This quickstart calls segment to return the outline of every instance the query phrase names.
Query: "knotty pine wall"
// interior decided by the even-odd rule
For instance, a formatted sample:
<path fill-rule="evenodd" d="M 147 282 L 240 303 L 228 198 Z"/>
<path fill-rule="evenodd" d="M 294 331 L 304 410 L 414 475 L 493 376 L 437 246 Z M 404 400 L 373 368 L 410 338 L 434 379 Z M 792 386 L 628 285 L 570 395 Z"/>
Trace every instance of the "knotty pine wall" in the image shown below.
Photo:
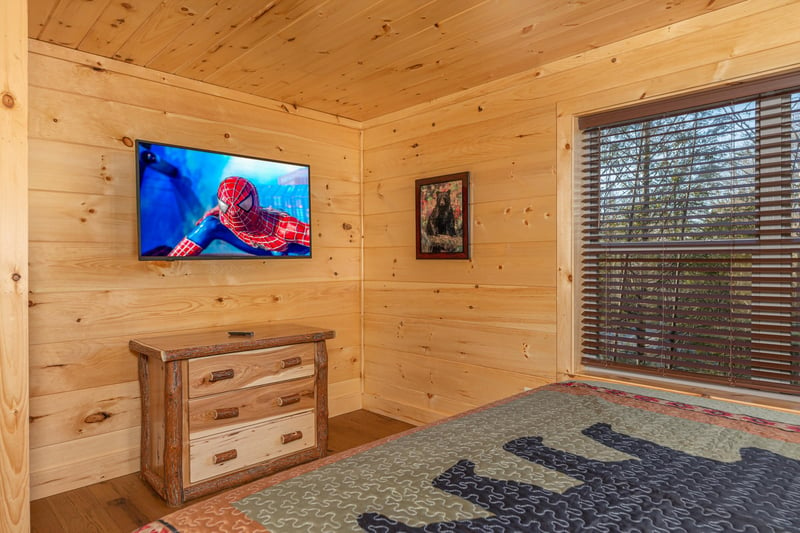
<path fill-rule="evenodd" d="M 330 116 L 291 109 L 281 104 L 244 95 L 31 41 L 29 59 L 31 109 L 30 114 L 30 462 L 33 499 L 139 470 L 140 405 L 136 358 L 128 349 L 128 340 L 136 336 L 219 327 L 246 329 L 246 325 L 267 322 L 293 322 L 335 329 L 338 336 L 328 344 L 331 415 L 360 408 L 360 268 L 360 129 Z M 136 249 L 135 160 L 132 140 L 137 138 L 311 164 L 313 259 L 179 262 L 138 262 Z"/>
<path fill-rule="evenodd" d="M 4 0 L 0 5 L 0 251 L 0 366 L 0 532 L 23 533 L 30 531 L 29 434 L 28 428 L 29 394 L 28 363 L 29 359 L 27 303 L 28 279 L 28 163 L 26 155 L 28 150 L 28 114 L 29 110 L 27 41 L 27 2 L 23 0 Z"/>
<path fill-rule="evenodd" d="M 574 371 L 572 322 L 574 310 L 571 197 L 574 119 L 576 115 L 800 67 L 800 1 L 753 0 L 566 59 L 447 98 L 367 122 L 364 126 L 365 331 L 364 376 L 364 407 L 412 422 L 427 422 L 564 376 L 566 371 Z M 472 183 L 472 260 L 415 260 L 414 180 L 469 170 Z"/>

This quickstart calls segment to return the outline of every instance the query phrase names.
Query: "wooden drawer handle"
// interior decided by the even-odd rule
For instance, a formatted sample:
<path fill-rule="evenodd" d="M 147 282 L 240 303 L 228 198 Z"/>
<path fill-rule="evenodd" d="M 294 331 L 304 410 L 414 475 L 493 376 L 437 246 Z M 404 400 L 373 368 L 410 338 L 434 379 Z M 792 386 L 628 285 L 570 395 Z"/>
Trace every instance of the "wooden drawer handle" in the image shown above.
<path fill-rule="evenodd" d="M 216 454 L 213 457 L 213 464 L 220 464 L 237 458 L 238 454 L 236 449 L 232 449 L 227 451 Z"/>
<path fill-rule="evenodd" d="M 277 400 L 277 405 L 281 407 L 286 406 L 300 402 L 300 395 L 298 394 L 286 395 L 288 396 L 279 397 Z"/>
<path fill-rule="evenodd" d="M 292 357 L 280 361 L 280 368 L 284 369 L 300 365 L 302 364 L 302 357 Z"/>
<path fill-rule="evenodd" d="M 281 444 L 287 444 L 294 441 L 302 439 L 303 436 L 302 431 L 293 431 L 295 432 L 288 433 L 281 436 Z"/>
<path fill-rule="evenodd" d="M 215 382 L 234 378 L 234 369 L 226 369 L 224 370 L 211 371 L 209 378 L 209 382 Z"/>
<path fill-rule="evenodd" d="M 227 408 L 221 408 L 213 410 L 213 420 L 221 420 L 226 419 L 235 418 L 239 416 L 239 411 L 238 407 L 231 407 Z"/>

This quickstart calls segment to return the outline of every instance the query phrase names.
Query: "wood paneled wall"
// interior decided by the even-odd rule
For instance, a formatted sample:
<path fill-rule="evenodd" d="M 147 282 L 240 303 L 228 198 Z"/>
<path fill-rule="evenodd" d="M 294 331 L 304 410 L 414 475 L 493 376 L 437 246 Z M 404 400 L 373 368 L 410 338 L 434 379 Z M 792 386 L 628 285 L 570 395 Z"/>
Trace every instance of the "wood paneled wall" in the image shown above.
<path fill-rule="evenodd" d="M 33 499 L 135 471 L 139 468 L 140 405 L 136 358 L 127 348 L 128 339 L 141 335 L 219 327 L 246 329 L 246 325 L 267 322 L 294 322 L 334 329 L 338 336 L 329 342 L 330 411 L 333 415 L 361 407 L 361 325 L 360 128 L 327 115 L 293 109 L 265 100 L 31 41 L 30 66 L 30 388 L 30 430 L 32 494 Z M 137 253 L 135 156 L 132 142 L 135 138 L 311 164 L 313 259 L 170 262 L 138 262 Z"/>
<path fill-rule="evenodd" d="M 447 98 L 365 123 L 364 137 L 365 318 L 364 407 L 412 422 L 427 422 L 557 378 L 573 368 L 572 311 L 574 307 L 571 230 L 573 115 L 688 91 L 768 73 L 800 67 L 800 47 L 796 21 L 800 20 L 800 2 L 783 0 L 752 0 L 563 60 Z M 469 170 L 472 181 L 472 259 L 468 261 L 415 260 L 414 185 L 415 179 Z"/>
<path fill-rule="evenodd" d="M 23 0 L 5 0 L 0 6 L 0 251 L 0 370 L 0 533 L 24 533 L 30 530 L 29 437 L 29 387 L 28 364 L 29 360 L 27 303 L 28 279 L 28 163 L 27 159 L 29 98 L 26 28 L 27 24 L 27 2 Z"/>

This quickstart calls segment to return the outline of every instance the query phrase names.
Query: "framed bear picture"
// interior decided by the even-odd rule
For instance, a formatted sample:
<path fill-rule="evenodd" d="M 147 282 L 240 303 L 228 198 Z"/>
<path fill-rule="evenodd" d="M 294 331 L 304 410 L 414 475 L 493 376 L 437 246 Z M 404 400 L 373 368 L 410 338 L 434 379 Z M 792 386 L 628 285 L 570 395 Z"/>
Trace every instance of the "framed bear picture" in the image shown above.
<path fill-rule="evenodd" d="M 462 172 L 437 177 L 420 179 L 415 181 L 416 219 L 416 259 L 469 259 L 469 172 Z"/>

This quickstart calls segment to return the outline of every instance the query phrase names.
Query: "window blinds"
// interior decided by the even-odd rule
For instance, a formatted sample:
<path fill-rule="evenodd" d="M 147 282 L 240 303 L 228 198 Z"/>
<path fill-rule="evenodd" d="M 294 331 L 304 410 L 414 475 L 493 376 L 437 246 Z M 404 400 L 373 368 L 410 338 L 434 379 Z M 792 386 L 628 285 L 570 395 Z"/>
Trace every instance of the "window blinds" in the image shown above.
<path fill-rule="evenodd" d="M 588 365 L 800 395 L 800 135 L 800 90 L 774 90 L 753 96 L 740 96 L 743 86 L 736 86 L 737 97 L 720 100 L 704 94 L 700 105 L 666 111 L 641 117 L 631 110 L 583 120 L 583 149 L 581 198 L 582 362 Z M 682 98 L 681 105 L 693 104 Z"/>

